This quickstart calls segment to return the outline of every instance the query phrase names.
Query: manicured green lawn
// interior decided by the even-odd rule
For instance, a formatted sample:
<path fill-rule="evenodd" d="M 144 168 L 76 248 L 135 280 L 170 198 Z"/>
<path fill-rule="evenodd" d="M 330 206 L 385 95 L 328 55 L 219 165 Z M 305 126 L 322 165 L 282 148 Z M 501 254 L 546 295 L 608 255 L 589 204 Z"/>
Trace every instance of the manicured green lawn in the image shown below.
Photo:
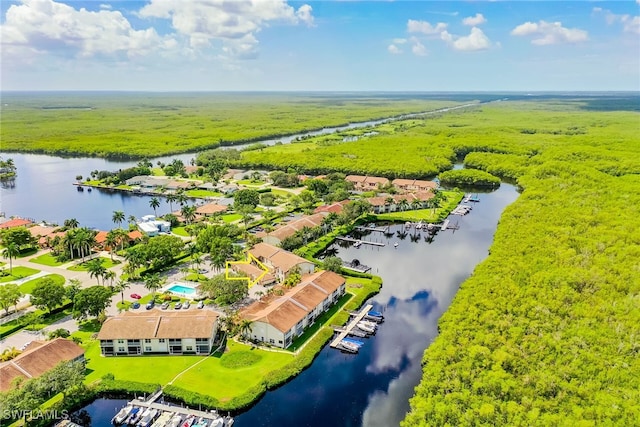
<path fill-rule="evenodd" d="M 295 194 L 291 192 L 286 190 L 273 188 L 272 187 L 271 192 L 272 194 L 283 197 L 288 198 L 294 195 Z"/>
<path fill-rule="evenodd" d="M 259 180 L 255 181 L 250 179 L 247 179 L 243 180 L 237 181 L 237 184 L 241 185 L 250 186 L 261 186 L 265 184 L 266 182 Z"/>
<path fill-rule="evenodd" d="M 23 294 L 30 294 L 36 285 L 38 285 L 43 279 L 48 278 L 52 279 L 55 283 L 64 284 L 66 280 L 62 275 L 56 274 L 49 274 L 49 275 L 31 280 L 24 283 L 19 286 L 20 290 Z"/>
<path fill-rule="evenodd" d="M 113 261 L 108 257 L 100 257 L 101 260 L 103 260 L 102 264 L 105 268 L 109 268 L 120 263 L 117 261 Z M 87 270 L 86 263 L 87 262 L 79 264 L 69 267 L 68 270 L 75 271 L 85 271 Z"/>
<path fill-rule="evenodd" d="M 58 266 L 63 264 L 63 262 L 58 262 L 55 257 L 50 252 L 31 259 L 30 262 L 50 266 Z"/>
<path fill-rule="evenodd" d="M 203 198 L 208 197 L 219 197 L 223 194 L 222 193 L 209 190 L 195 189 L 191 190 L 188 190 L 185 192 L 186 196 L 193 197 Z"/>
<path fill-rule="evenodd" d="M 224 222 L 226 223 L 230 223 L 237 220 L 242 219 L 242 215 L 233 213 L 235 214 L 228 214 L 224 215 L 221 217 Z"/>
<path fill-rule="evenodd" d="M 0 277 L 0 283 L 8 282 L 24 278 L 35 274 L 40 272 L 40 270 L 30 268 L 21 266 L 16 266 L 12 268 L 12 273 L 6 276 Z M 10 273 L 8 268 L 4 270 L 6 273 Z"/>
<path fill-rule="evenodd" d="M 177 236 L 189 237 L 189 235 L 187 231 L 185 226 L 181 226 L 179 227 L 175 227 L 171 229 L 171 232 L 174 234 L 179 235 Z"/>

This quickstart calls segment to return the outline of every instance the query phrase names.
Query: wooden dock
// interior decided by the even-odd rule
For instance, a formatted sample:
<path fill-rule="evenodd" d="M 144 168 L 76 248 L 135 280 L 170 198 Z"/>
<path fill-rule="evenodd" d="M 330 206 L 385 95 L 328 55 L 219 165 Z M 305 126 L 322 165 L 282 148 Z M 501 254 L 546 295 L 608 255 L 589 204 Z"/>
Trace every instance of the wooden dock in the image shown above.
<path fill-rule="evenodd" d="M 358 322 L 361 321 L 368 312 L 373 309 L 373 305 L 368 304 L 355 315 L 355 316 L 339 334 L 335 339 L 331 342 L 330 347 L 335 348 L 339 348 L 339 343 L 346 337 L 351 334 L 352 330 L 356 327 Z"/>
<path fill-rule="evenodd" d="M 362 226 L 358 226 L 354 228 L 359 231 L 365 231 L 380 232 L 384 233 L 389 231 L 389 226 L 383 227 L 378 227 Z"/>
<path fill-rule="evenodd" d="M 224 419 L 224 426 L 231 426 L 234 420 L 231 416 L 224 417 L 214 410 L 209 412 L 185 407 L 165 404 L 156 402 L 156 401 L 162 394 L 162 390 L 160 390 L 145 400 L 135 399 L 131 400 L 128 404 L 136 407 L 157 409 L 161 413 L 166 412 L 188 416 L 192 415 L 199 418 L 201 417 L 206 419 L 213 420 L 220 418 Z"/>
<path fill-rule="evenodd" d="M 387 245 L 384 244 L 386 243 L 368 241 L 355 239 L 347 237 L 336 237 L 336 241 L 337 240 L 345 241 L 353 243 L 360 242 L 363 244 L 365 244 L 382 247 Z"/>
<path fill-rule="evenodd" d="M 450 220 L 448 219 L 446 219 L 441 226 L 441 230 L 446 230 L 449 224 Z"/>

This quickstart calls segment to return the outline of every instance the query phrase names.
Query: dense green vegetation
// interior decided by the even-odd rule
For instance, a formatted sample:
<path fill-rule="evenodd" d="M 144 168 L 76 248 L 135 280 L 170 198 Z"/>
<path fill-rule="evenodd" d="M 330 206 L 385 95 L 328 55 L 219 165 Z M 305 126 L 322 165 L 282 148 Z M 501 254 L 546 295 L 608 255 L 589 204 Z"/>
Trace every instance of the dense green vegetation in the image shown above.
<path fill-rule="evenodd" d="M 200 150 L 226 144 L 279 136 L 351 122 L 395 116 L 403 113 L 428 111 L 457 104 L 456 102 L 419 97 L 377 98 L 369 95 L 336 97 L 281 94 L 191 94 L 177 95 L 155 94 L 102 94 L 94 96 L 88 101 L 86 96 L 77 97 L 71 94 L 43 94 L 37 95 L 16 94 L 3 94 L 3 104 L 0 125 L 0 137 L 3 151 L 33 152 L 64 155 L 85 155 L 120 158 L 148 157 Z"/>
<path fill-rule="evenodd" d="M 579 112 L 572 103 L 554 104 L 510 104 L 488 108 L 479 125 L 478 133 L 498 122 L 499 114 L 515 137 L 506 143 L 504 130 L 495 129 L 500 153 L 474 153 L 471 146 L 465 162 L 494 174 L 516 179 L 524 193 L 502 216 L 489 257 L 462 286 L 440 323 L 440 335 L 424 354 L 424 376 L 411 403 L 412 410 L 402 426 L 427 425 L 518 425 L 537 426 L 560 425 L 633 425 L 640 417 L 640 345 L 637 332 L 640 321 L 640 227 L 640 142 L 637 112 Z M 554 112 L 542 111 L 554 107 Z"/>
<path fill-rule="evenodd" d="M 461 170 L 451 170 L 440 173 L 438 177 L 442 184 L 450 186 L 488 186 L 490 187 L 499 186 L 500 182 L 499 178 L 485 171 L 472 169 L 463 169 Z"/>

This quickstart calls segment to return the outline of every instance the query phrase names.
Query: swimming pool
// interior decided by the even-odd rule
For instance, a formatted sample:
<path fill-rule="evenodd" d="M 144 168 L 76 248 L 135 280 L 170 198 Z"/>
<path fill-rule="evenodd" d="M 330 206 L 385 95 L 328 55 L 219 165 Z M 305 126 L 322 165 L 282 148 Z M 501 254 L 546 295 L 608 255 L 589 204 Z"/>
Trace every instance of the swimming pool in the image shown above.
<path fill-rule="evenodd" d="M 178 283 L 173 283 L 168 286 L 165 290 L 165 291 L 169 291 L 175 294 L 187 296 L 195 296 L 197 292 L 195 288 L 184 284 Z"/>

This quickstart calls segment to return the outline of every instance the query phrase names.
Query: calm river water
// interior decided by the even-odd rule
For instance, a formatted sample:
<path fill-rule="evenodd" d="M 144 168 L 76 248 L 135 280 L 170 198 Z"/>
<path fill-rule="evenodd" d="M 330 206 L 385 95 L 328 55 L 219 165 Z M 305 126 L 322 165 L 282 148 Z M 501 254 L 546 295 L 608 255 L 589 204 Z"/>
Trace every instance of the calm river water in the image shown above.
<path fill-rule="evenodd" d="M 458 223 L 460 229 L 441 232 L 429 244 L 419 232 L 412 241 L 413 230 L 402 240 L 396 233 L 390 239 L 375 231 L 364 239 L 385 242 L 385 247 L 374 247 L 363 245 L 359 248 L 334 246 L 338 256 L 346 260 L 358 259 L 362 263 L 373 267 L 373 272 L 381 276 L 384 282 L 381 292 L 371 299 L 372 304 L 384 312 L 385 320 L 374 337 L 364 339 L 365 343 L 357 355 L 345 354 L 325 346 L 311 367 L 283 386 L 268 393 L 248 411 L 236 416 L 234 426 L 246 427 L 269 426 L 347 426 L 388 427 L 398 425 L 409 408 L 409 399 L 421 377 L 421 358 L 425 349 L 437 334 L 437 321 L 449 305 L 459 286 L 472 272 L 476 265 L 486 257 L 500 216 L 505 207 L 515 200 L 519 194 L 512 185 L 503 184 L 497 191 L 479 195 L 480 202 L 474 204 L 472 212 L 464 217 L 452 216 L 452 223 Z M 120 402 L 102 399 L 85 408 L 95 426 L 108 425 Z M 395 233 L 403 230 L 403 226 L 397 225 L 390 228 Z"/>

